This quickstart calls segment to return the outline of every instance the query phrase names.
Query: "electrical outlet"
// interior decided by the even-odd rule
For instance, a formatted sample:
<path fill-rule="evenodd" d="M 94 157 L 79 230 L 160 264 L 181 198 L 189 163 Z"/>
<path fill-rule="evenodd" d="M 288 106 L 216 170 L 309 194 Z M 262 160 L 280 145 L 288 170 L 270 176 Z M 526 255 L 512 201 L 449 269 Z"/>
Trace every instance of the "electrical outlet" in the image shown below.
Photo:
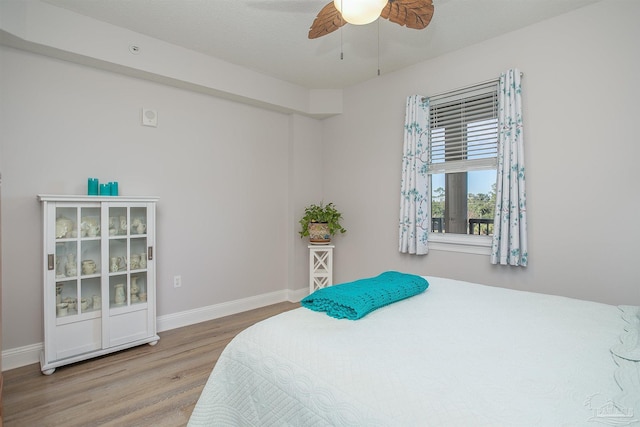
<path fill-rule="evenodd" d="M 174 276 L 174 281 L 173 279 L 174 284 L 174 288 L 180 288 L 182 284 L 181 280 L 181 276 L 177 275 L 179 276 Z"/>

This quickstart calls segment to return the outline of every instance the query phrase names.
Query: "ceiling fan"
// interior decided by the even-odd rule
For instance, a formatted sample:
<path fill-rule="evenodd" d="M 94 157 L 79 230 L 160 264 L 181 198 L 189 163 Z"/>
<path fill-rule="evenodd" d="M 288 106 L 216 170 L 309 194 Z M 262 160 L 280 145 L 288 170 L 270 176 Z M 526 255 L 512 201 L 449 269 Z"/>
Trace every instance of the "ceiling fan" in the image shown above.
<path fill-rule="evenodd" d="M 424 29 L 430 22 L 434 12 L 432 0 L 333 0 L 320 10 L 309 31 L 308 38 L 313 39 L 326 35 L 349 23 L 360 25 L 372 22 L 379 17 L 409 28 L 418 29 Z"/>

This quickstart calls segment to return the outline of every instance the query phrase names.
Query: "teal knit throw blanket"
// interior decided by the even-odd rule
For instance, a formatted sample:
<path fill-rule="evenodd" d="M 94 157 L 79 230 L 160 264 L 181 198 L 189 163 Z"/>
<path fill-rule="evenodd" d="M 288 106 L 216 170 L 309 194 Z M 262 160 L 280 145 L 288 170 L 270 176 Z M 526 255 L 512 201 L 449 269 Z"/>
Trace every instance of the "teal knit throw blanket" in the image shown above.
<path fill-rule="evenodd" d="M 423 277 L 392 271 L 387 271 L 375 277 L 363 279 L 319 289 L 300 301 L 302 306 L 315 311 L 325 311 L 327 315 L 339 319 L 345 318 L 352 320 L 356 320 L 379 308 L 392 303 L 418 294 L 426 290 L 429 284 Z"/>

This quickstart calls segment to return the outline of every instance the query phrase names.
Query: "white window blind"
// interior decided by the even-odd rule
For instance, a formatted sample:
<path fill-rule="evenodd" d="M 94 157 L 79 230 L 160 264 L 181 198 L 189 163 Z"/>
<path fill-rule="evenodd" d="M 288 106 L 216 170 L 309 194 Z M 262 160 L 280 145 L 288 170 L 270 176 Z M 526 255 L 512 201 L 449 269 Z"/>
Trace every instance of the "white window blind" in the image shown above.
<path fill-rule="evenodd" d="M 497 160 L 497 96 L 498 80 L 493 80 L 485 83 L 435 96 L 430 98 L 430 130 L 429 173 L 449 173 L 474 170 L 495 169 Z"/>

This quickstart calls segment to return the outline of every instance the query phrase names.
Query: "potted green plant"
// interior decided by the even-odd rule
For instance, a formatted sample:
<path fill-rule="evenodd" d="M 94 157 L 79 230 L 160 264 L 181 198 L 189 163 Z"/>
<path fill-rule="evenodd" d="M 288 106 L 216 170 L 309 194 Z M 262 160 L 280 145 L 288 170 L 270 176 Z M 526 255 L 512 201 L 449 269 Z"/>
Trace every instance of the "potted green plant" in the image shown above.
<path fill-rule="evenodd" d="M 333 203 L 325 204 L 321 203 L 318 205 L 312 204 L 305 208 L 304 214 L 299 222 L 301 226 L 301 231 L 299 231 L 301 238 L 308 236 L 311 244 L 325 244 L 330 242 L 332 236 L 339 232 L 343 233 L 347 231 L 341 226 L 340 222 L 342 218 L 342 214 L 338 211 Z"/>

